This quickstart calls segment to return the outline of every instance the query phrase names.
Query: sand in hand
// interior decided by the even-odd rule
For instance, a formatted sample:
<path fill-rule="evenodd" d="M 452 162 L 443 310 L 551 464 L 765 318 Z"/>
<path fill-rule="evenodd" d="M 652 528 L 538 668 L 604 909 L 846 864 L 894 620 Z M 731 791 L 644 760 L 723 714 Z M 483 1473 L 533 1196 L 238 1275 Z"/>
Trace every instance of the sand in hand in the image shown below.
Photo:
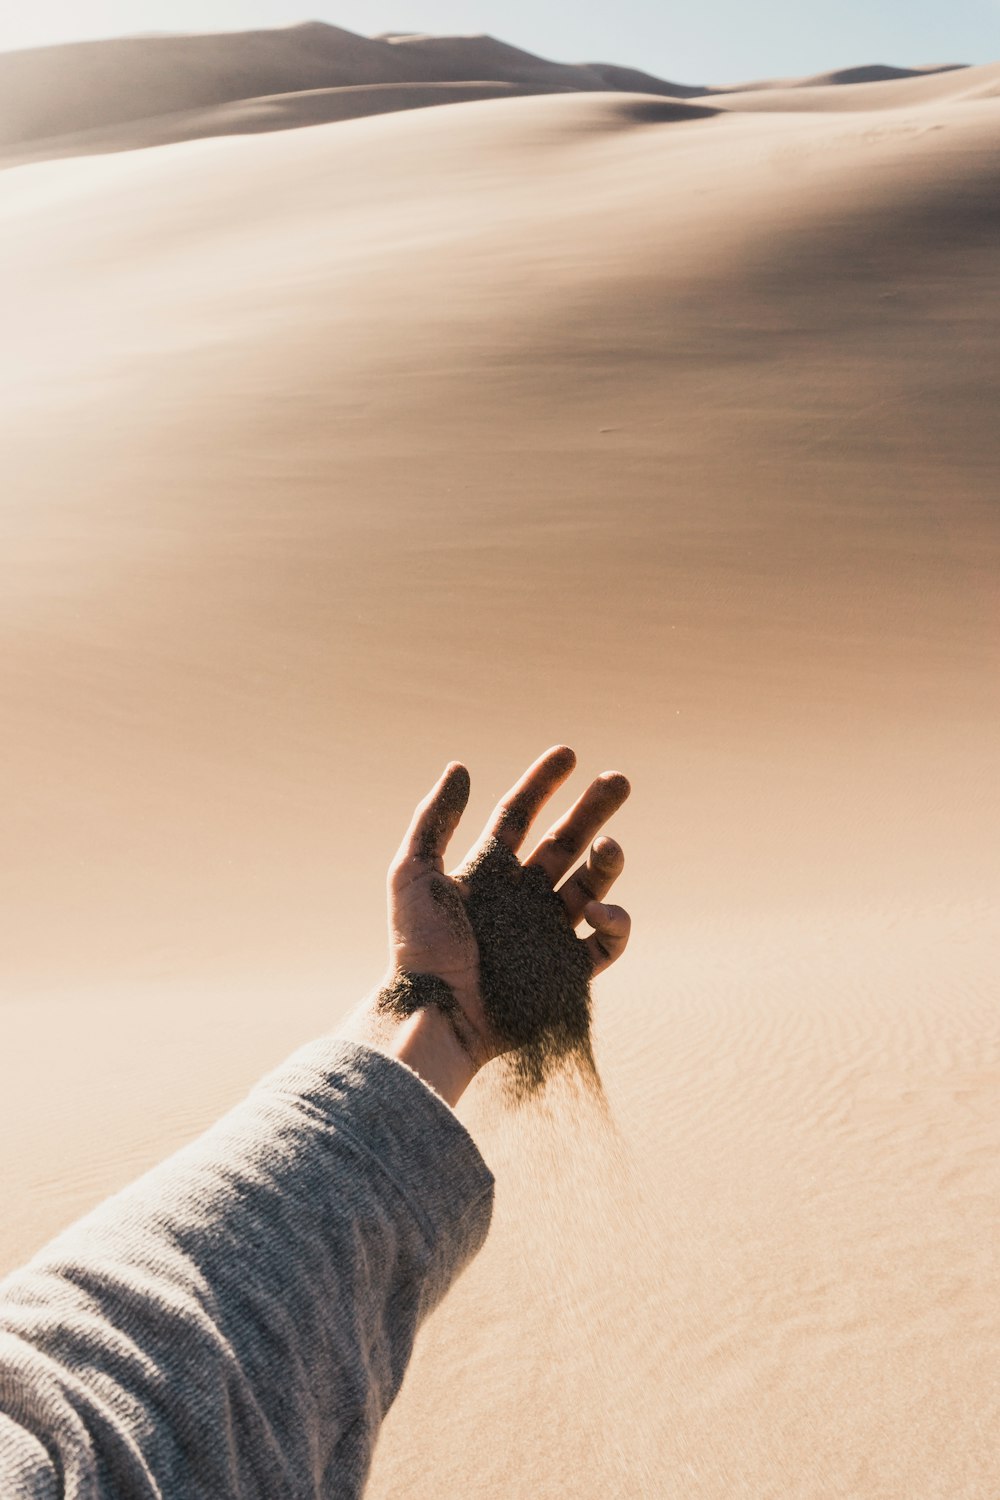
<path fill-rule="evenodd" d="M 471 825 L 546 743 L 572 743 L 586 775 L 619 764 L 635 788 L 615 826 L 628 860 L 616 892 L 636 924 L 628 955 L 595 986 L 595 1047 L 615 1132 L 557 1090 L 515 1116 L 497 1109 L 484 1079 L 465 1110 L 500 1181 L 497 1219 L 487 1249 L 429 1325 L 379 1454 L 371 1494 L 968 1497 L 994 1493 L 997 1318 L 997 793 L 997 432 L 996 67 L 674 96 L 574 89 L 530 95 L 487 54 L 464 82 L 519 92 L 297 128 L 227 135 L 199 129 L 189 111 L 251 110 L 238 90 L 156 109 L 188 117 L 182 133 L 58 114 L 31 141 L 104 131 L 98 154 L 43 159 L 2 172 L 5 469 L 3 955 L 4 1264 L 205 1125 L 287 1048 L 336 1022 L 382 972 L 384 869 L 421 790 L 452 756 L 472 768 Z M 377 86 L 368 75 L 316 80 L 283 67 L 274 94 Z M 416 89 L 412 64 L 379 86 Z"/>

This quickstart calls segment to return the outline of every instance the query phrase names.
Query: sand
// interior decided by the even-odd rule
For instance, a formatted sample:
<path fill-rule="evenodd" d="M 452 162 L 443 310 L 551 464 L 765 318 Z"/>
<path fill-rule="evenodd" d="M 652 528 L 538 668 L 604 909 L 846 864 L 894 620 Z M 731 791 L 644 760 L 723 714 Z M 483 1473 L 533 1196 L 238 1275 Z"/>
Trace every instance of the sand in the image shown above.
<path fill-rule="evenodd" d="M 381 112 L 500 94 L 621 91 L 683 98 L 702 90 L 668 82 L 634 69 L 605 64 L 557 63 L 485 36 L 446 37 L 402 34 L 368 38 L 325 23 L 313 22 L 261 31 L 127 37 L 0 54 L 0 152 L 5 159 L 22 161 L 136 147 L 206 136 L 292 128 Z"/>
<path fill-rule="evenodd" d="M 384 873 L 417 799 L 451 757 L 471 767 L 470 827 L 546 744 L 573 744 L 583 779 L 616 764 L 634 788 L 614 827 L 628 860 L 614 893 L 635 920 L 628 954 L 594 985 L 596 1053 L 618 1135 L 597 1130 L 584 1102 L 506 1117 L 478 1084 L 461 1106 L 500 1181 L 496 1221 L 486 1250 L 428 1326 L 378 1456 L 371 1495 L 666 1496 L 674 1500 L 985 1500 L 998 1492 L 999 1192 L 997 525 L 997 67 L 691 99 L 582 91 L 491 99 L 13 167 L 0 176 L 4 310 L 3 704 L 2 1015 L 3 1265 L 204 1126 L 286 1050 L 342 1017 L 384 972 Z"/>
<path fill-rule="evenodd" d="M 590 983 L 593 965 L 582 939 L 575 934 L 561 902 L 543 871 L 531 868 L 522 871 L 518 859 L 500 839 L 491 839 L 461 874 L 469 922 L 475 934 L 480 956 L 480 980 L 486 1016 L 504 1048 L 502 1067 L 509 1094 L 517 1103 L 528 1099 L 549 1083 L 554 1074 L 569 1066 L 599 1086 L 592 1052 Z"/>

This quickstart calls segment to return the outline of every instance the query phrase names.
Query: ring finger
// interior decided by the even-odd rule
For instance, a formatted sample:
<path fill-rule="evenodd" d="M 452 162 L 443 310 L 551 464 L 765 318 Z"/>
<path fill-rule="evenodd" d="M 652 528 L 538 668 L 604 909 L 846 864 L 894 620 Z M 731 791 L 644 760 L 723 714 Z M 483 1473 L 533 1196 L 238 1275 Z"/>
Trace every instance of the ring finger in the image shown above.
<path fill-rule="evenodd" d="M 584 909 L 591 900 L 602 901 L 624 867 L 624 854 L 619 844 L 613 839 L 605 836 L 597 839 L 591 847 L 586 863 L 582 865 L 563 883 L 558 892 L 564 904 L 568 916 L 573 925 L 577 926 L 583 918 Z"/>

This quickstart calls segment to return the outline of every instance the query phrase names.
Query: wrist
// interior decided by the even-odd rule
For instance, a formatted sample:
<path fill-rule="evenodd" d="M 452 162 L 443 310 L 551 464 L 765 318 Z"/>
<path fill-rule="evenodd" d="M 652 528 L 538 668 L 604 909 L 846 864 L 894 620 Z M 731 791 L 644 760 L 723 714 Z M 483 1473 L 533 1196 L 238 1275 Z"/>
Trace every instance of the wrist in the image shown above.
<path fill-rule="evenodd" d="M 455 1106 L 479 1069 L 458 1036 L 451 1020 L 438 1007 L 430 1006 L 417 1010 L 397 1023 L 391 1036 L 385 1039 L 383 1050 L 410 1068 L 451 1106 Z"/>
<path fill-rule="evenodd" d="M 343 1026 L 342 1033 L 404 1063 L 453 1107 L 487 1058 L 483 1056 L 452 987 L 436 975 L 411 974 L 397 968 L 386 975 L 379 988 Z"/>

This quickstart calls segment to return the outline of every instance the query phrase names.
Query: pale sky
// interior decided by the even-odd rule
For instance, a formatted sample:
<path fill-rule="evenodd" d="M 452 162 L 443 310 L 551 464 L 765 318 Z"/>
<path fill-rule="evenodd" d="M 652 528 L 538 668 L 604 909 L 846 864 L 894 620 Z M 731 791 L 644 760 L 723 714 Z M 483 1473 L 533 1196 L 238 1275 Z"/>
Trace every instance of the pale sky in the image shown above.
<path fill-rule="evenodd" d="M 802 75 L 876 61 L 904 66 L 943 62 L 987 62 L 1000 59 L 1000 0 L 759 0 L 755 5 L 742 0 L 590 0 L 36 0 L 5 6 L 0 13 L 0 50 L 147 31 L 226 30 L 290 24 L 318 18 L 367 35 L 387 30 L 450 33 L 486 32 L 534 52 L 563 61 L 602 61 L 630 64 L 672 80 L 689 83 L 722 83 L 772 76 Z"/>

